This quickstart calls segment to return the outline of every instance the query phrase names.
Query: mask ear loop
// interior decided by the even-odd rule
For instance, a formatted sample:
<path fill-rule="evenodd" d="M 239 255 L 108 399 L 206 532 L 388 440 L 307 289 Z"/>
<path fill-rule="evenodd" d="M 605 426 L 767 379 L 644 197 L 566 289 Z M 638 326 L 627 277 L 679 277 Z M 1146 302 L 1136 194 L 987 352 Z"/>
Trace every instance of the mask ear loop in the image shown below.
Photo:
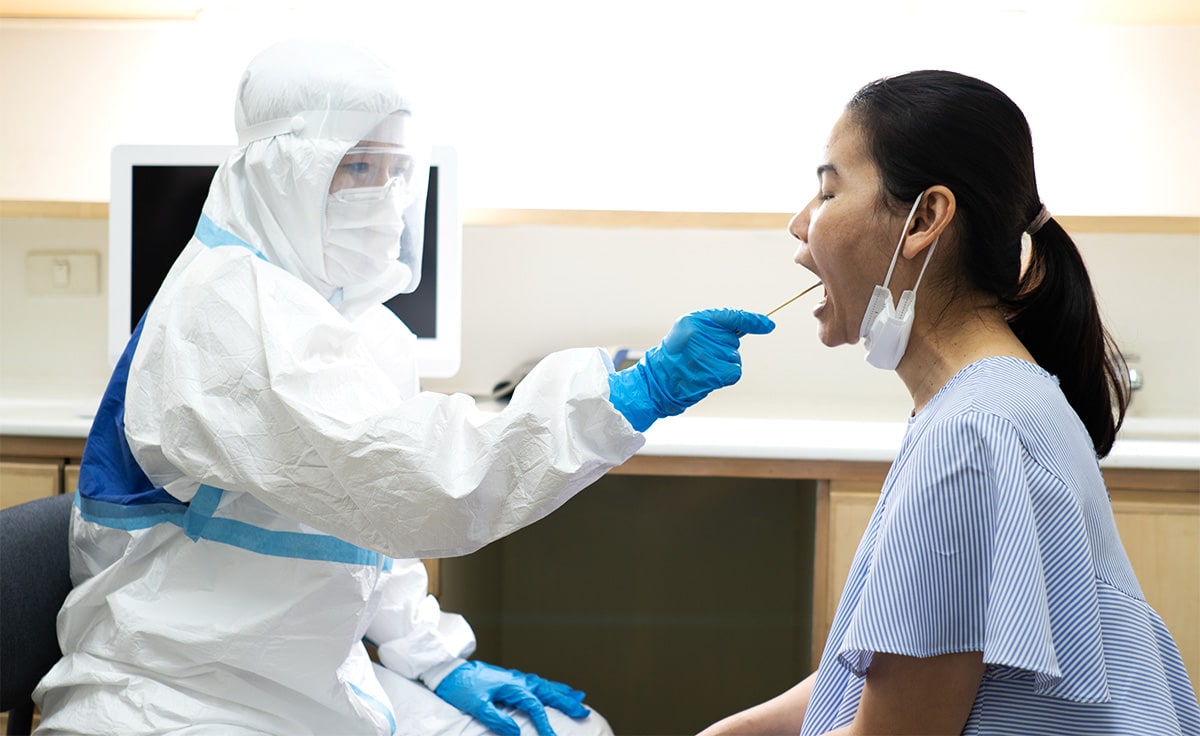
<path fill-rule="evenodd" d="M 907 217 L 899 240 L 884 281 L 882 285 L 885 289 L 888 288 L 902 245 L 908 229 L 915 215 L 915 212 L 923 198 L 924 190 L 918 196 L 913 205 Z M 925 264 L 928 265 L 928 257 Z M 925 271 L 923 266 L 922 273 Z M 917 279 L 919 284 L 920 278 Z"/>
<path fill-rule="evenodd" d="M 940 235 L 935 237 L 935 240 L 928 250 L 926 258 L 918 275 L 918 277 L 911 290 L 905 290 L 901 295 L 896 308 L 896 316 L 901 319 L 909 319 L 909 314 L 914 307 L 917 291 L 934 252 L 937 244 L 940 239 Z M 905 232 L 906 234 L 908 225 L 906 222 Z M 917 205 L 914 204 L 914 212 Z M 901 243 L 904 241 L 902 235 Z M 899 253 L 899 247 L 896 252 Z M 910 220 L 912 216 L 910 212 Z"/>
<path fill-rule="evenodd" d="M 934 238 L 935 240 L 929 250 L 928 254 L 912 290 L 915 295 L 924 274 L 928 266 L 932 256 L 940 239 L 940 235 Z"/>
<path fill-rule="evenodd" d="M 892 295 L 888 287 L 908 229 L 925 192 L 921 191 L 916 199 L 907 217 L 883 283 L 875 287 L 860 326 L 860 336 L 869 340 L 872 326 L 884 310 L 895 310 L 895 314 L 903 314 L 915 298 L 915 294 L 912 290 L 903 292 L 897 304 L 893 308 Z M 927 257 L 917 281 L 918 285 L 932 254 L 932 249 Z"/>

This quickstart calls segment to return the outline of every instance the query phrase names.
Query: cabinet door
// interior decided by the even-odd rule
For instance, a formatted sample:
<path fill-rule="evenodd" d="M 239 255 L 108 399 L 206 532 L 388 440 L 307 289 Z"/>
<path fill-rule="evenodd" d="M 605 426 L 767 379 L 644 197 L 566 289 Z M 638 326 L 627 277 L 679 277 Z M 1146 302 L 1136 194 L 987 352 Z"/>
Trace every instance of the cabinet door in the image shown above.
<path fill-rule="evenodd" d="M 814 598 L 813 646 L 812 651 L 814 669 L 818 664 L 857 548 L 879 498 L 880 482 L 867 482 L 830 481 L 827 498 L 818 498 L 818 526 L 825 526 L 825 535 L 818 529 L 817 565 L 825 568 L 817 571 Z M 817 493 L 824 495 L 820 487 Z"/>
<path fill-rule="evenodd" d="M 1164 492 L 1113 490 L 1111 494 L 1114 513 L 1123 544 L 1148 602 L 1161 616 L 1179 647 L 1194 686 L 1200 691 L 1200 496 L 1193 492 Z"/>
<path fill-rule="evenodd" d="M 1 461 L 0 466 L 0 508 L 5 508 L 43 497 L 55 495 L 61 492 L 63 463 L 48 461 L 43 462 Z"/>
<path fill-rule="evenodd" d="M 1148 601 L 1163 619 L 1178 644 L 1191 679 L 1200 692 L 1200 496 L 1193 492 L 1175 493 L 1118 489 L 1111 492 L 1114 514 L 1126 550 Z M 878 499 L 878 486 L 873 484 L 838 482 L 830 482 L 827 503 L 827 538 L 825 542 L 824 584 L 816 592 L 814 619 L 814 656 L 819 659 L 859 541 Z"/>
<path fill-rule="evenodd" d="M 428 580 L 428 593 L 436 597 L 440 596 L 441 591 L 440 564 L 440 559 L 432 558 L 427 558 L 422 560 L 427 572 Z"/>
<path fill-rule="evenodd" d="M 63 487 L 62 492 L 67 493 L 72 493 L 77 490 L 80 470 L 80 464 L 69 462 L 64 466 L 63 477 Z"/>

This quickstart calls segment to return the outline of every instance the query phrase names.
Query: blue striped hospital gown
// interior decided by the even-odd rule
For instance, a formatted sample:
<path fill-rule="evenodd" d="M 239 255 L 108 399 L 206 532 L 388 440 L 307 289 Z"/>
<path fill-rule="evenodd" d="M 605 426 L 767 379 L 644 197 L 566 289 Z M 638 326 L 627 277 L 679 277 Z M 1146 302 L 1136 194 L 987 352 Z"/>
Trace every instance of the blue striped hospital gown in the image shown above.
<path fill-rule="evenodd" d="M 855 715 L 874 651 L 921 657 L 981 650 L 987 667 L 963 733 L 997 735 L 1200 734 L 1200 709 L 1177 647 L 1161 619 L 1146 602 L 1121 543 L 1090 438 L 1051 376 L 1026 360 L 998 357 L 977 362 L 961 370 L 911 422 L 852 564 L 818 672 L 801 734 L 814 736 L 849 723 Z"/>

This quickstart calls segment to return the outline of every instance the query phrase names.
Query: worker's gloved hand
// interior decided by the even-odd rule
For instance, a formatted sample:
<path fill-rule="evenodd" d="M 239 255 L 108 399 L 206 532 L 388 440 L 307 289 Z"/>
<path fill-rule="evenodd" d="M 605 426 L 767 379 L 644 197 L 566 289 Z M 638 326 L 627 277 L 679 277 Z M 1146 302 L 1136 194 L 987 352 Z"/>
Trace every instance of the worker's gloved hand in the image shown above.
<path fill-rule="evenodd" d="M 519 736 L 521 730 L 515 721 L 495 706 L 500 705 L 519 709 L 527 713 L 537 729 L 539 736 L 556 736 L 545 711 L 545 705 L 556 708 L 573 718 L 586 718 L 591 711 L 582 704 L 585 694 L 562 683 L 550 681 L 534 675 L 497 667 L 478 661 L 469 661 L 458 667 L 445 677 L 434 692 L 444 700 L 477 719 L 491 730 L 504 736 Z"/>
<path fill-rule="evenodd" d="M 659 418 L 679 414 L 714 390 L 735 383 L 741 376 L 741 358 L 738 352 L 740 338 L 746 334 L 767 334 L 775 328 L 774 322 L 764 315 L 735 309 L 710 309 L 691 313 L 678 320 L 659 346 L 648 351 L 637 365 L 610 375 L 610 400 L 636 430 L 643 431 Z"/>

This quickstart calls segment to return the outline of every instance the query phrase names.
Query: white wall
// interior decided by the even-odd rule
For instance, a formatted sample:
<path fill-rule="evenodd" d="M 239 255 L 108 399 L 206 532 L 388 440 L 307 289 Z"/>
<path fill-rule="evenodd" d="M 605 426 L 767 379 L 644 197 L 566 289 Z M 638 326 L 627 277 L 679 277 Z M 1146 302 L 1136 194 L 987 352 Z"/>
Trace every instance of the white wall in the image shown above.
<path fill-rule="evenodd" d="M 811 274 L 790 261 L 794 248 L 781 219 L 779 230 L 722 230 L 570 227 L 564 226 L 468 226 L 464 233 L 464 349 L 461 372 L 453 378 L 427 381 L 426 388 L 443 392 L 487 393 L 502 374 L 525 360 L 559 349 L 584 345 L 649 347 L 657 343 L 677 316 L 699 307 L 730 306 L 766 311 L 813 282 Z M 1125 350 L 1138 355 L 1147 386 L 1134 397 L 1133 416 L 1200 420 L 1200 333 L 1189 319 L 1200 312 L 1200 235 L 1077 234 L 1112 334 Z M 104 296 L 28 297 L 23 283 L 24 255 L 29 249 L 86 249 L 99 251 L 107 262 L 106 221 L 0 217 L 0 391 L 0 396 L 98 397 L 108 377 L 105 336 L 107 307 Z M 816 340 L 810 295 L 778 312 L 776 333 L 744 340 L 744 379 L 689 411 L 689 415 L 900 420 L 911 407 L 906 390 L 894 374 L 867 366 L 860 345 L 829 350 Z"/>
<path fill-rule="evenodd" d="M 271 40 L 314 29 L 367 39 L 423 81 L 418 91 L 438 141 L 459 147 L 464 208 L 499 207 L 787 212 L 810 194 L 813 168 L 830 121 L 852 91 L 874 77 L 915 67 L 945 66 L 981 76 L 1003 87 L 1024 107 L 1033 125 L 1043 197 L 1057 215 L 1200 215 L 1200 138 L 1193 134 L 1200 117 L 1200 27 L 1075 25 L 1030 11 L 974 13 L 972 7 L 1017 8 L 1018 2 L 779 3 L 756 0 L 722 4 L 619 0 L 587 6 L 547 1 L 345 3 L 337 16 L 246 1 L 217 5 L 197 22 L 0 21 L 0 200 L 108 201 L 108 153 L 115 143 L 232 143 L 232 90 L 248 58 Z M 435 389 L 485 393 L 500 374 L 527 357 L 574 344 L 654 344 L 677 315 L 694 308 L 725 305 L 767 310 L 809 283 L 803 271 L 791 265 L 783 215 L 778 231 L 472 226 L 465 233 L 464 363 L 459 377 L 429 384 Z M 1133 405 L 1139 415 L 1200 417 L 1200 334 L 1187 319 L 1200 311 L 1200 239 L 1197 235 L 1085 234 L 1080 237 L 1115 335 L 1141 362 L 1147 385 Z M 99 391 L 107 377 L 104 353 L 105 297 L 28 297 L 23 279 L 25 253 L 32 249 L 88 249 L 107 255 L 105 221 L 0 218 L 0 390 L 29 385 L 42 392 Z M 803 300 L 780 314 L 777 334 L 747 341 L 745 381 L 704 404 L 700 412 L 893 417 L 908 411 L 906 394 L 894 377 L 868 369 L 857 347 L 827 352 L 815 339 Z"/>
<path fill-rule="evenodd" d="M 108 151 L 117 143 L 232 143 L 232 94 L 241 71 L 254 52 L 280 37 L 316 32 L 363 39 L 408 72 L 436 141 L 457 146 L 461 154 L 464 207 L 487 207 L 788 212 L 810 192 L 820 147 L 839 108 L 860 85 L 877 77 L 920 67 L 950 68 L 984 77 L 1004 89 L 1026 110 L 1034 131 L 1041 187 L 1048 206 L 1059 215 L 1200 215 L 1200 137 L 1193 135 L 1200 117 L 1200 26 L 1090 25 L 1035 11 L 1063 3 L 977 2 L 700 2 L 621 0 L 589 4 L 523 0 L 502 3 L 346 0 L 340 3 L 216 2 L 196 22 L 0 20 L 0 199 L 108 201 Z"/>
<path fill-rule="evenodd" d="M 455 379 L 425 382 L 428 388 L 481 393 L 489 390 L 500 372 L 526 358 L 566 346 L 630 344 L 641 347 L 656 345 L 671 322 L 686 311 L 715 305 L 766 311 L 813 283 L 812 274 L 791 262 L 795 242 L 783 231 L 524 227 L 467 227 L 465 242 L 464 366 Z M 1200 312 L 1200 235 L 1099 234 L 1080 233 L 1076 237 L 1090 269 L 1106 323 L 1122 349 L 1138 356 L 1146 387 L 1135 396 L 1132 414 L 1145 417 L 1200 417 L 1200 333 L 1178 317 Z M 810 294 L 776 314 L 777 332 L 743 340 L 744 378 L 738 385 L 713 395 L 690 414 L 889 419 L 902 419 L 911 409 L 910 397 L 894 373 L 879 371 L 865 363 L 861 345 L 828 350 L 816 338 L 811 312 L 816 296 Z"/>

